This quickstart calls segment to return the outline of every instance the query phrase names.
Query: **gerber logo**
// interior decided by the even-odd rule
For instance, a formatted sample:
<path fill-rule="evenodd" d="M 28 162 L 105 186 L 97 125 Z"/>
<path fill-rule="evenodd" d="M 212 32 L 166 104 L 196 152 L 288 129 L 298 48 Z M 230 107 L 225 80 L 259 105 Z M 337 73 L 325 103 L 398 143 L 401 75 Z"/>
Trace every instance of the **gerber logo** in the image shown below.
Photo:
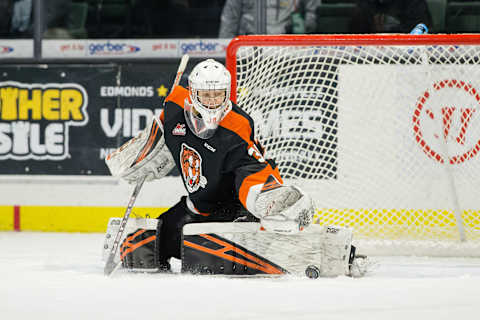
<path fill-rule="evenodd" d="M 93 43 L 89 44 L 88 49 L 89 55 L 93 56 L 104 55 L 121 55 L 132 54 L 140 51 L 140 47 L 135 46 L 123 43 L 113 43 L 109 41 L 105 43 Z"/>
<path fill-rule="evenodd" d="M 184 54 L 210 55 L 213 54 L 225 54 L 226 45 L 221 43 L 217 41 L 211 41 L 207 42 L 207 41 L 198 40 L 198 41 L 187 42 L 183 42 L 179 45 L 183 55 Z"/>
<path fill-rule="evenodd" d="M 86 111 L 88 99 L 85 89 L 76 83 L 60 84 L 28 84 L 9 81 L 0 83 L 0 160 L 7 159 L 24 160 L 28 159 L 41 160 L 62 160 L 70 157 L 69 150 L 69 126 L 85 126 L 88 122 L 88 115 Z"/>
<path fill-rule="evenodd" d="M 0 46 L 0 54 L 6 54 L 10 53 L 14 51 L 14 48 L 13 47 L 5 46 Z"/>

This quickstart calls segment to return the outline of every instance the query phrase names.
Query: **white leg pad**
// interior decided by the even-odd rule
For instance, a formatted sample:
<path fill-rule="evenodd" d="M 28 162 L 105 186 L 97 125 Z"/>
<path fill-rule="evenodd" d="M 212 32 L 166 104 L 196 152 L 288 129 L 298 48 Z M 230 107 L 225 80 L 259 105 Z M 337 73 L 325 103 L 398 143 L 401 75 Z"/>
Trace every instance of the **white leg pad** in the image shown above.
<path fill-rule="evenodd" d="M 352 229 L 330 226 L 312 225 L 301 232 L 294 234 L 284 234 L 261 231 L 259 223 L 239 222 L 231 223 L 196 223 L 184 225 L 183 235 L 215 234 L 234 243 L 239 246 L 262 257 L 286 270 L 291 274 L 303 276 L 307 268 L 313 264 L 319 271 L 319 277 L 329 277 L 350 275 L 349 264 L 352 236 Z"/>
<path fill-rule="evenodd" d="M 322 257 L 320 267 L 320 276 L 326 277 L 342 275 L 350 275 L 349 261 L 352 238 L 352 229 L 333 226 L 324 226 L 320 234 L 320 242 L 319 240 L 321 255 Z"/>

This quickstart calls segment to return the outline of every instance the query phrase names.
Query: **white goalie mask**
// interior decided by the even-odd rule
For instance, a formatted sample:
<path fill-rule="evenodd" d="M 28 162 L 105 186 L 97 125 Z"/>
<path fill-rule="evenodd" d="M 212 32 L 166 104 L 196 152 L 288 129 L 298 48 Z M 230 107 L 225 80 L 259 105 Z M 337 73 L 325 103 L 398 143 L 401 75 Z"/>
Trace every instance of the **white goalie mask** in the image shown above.
<path fill-rule="evenodd" d="M 231 109 L 230 94 L 231 76 L 228 70 L 220 63 L 212 59 L 208 59 L 195 66 L 189 76 L 189 98 L 185 100 L 185 106 L 184 110 L 187 124 L 194 134 L 202 139 L 207 139 L 213 136 L 220 122 Z"/>

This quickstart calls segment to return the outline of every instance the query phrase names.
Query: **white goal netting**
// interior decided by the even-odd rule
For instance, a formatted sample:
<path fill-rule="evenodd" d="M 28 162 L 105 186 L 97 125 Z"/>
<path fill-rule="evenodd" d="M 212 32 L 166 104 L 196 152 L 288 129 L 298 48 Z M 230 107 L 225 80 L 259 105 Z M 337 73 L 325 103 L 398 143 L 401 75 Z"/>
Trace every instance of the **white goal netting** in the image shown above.
<path fill-rule="evenodd" d="M 256 136 L 267 150 L 267 157 L 274 158 L 284 178 L 302 187 L 314 196 L 317 206 L 316 223 L 354 227 L 355 238 L 371 245 L 375 252 L 394 254 L 403 249 L 404 253 L 442 255 L 480 256 L 480 35 L 425 36 L 375 35 L 371 36 L 247 36 L 234 39 L 228 48 L 227 65 L 234 78 L 234 98 L 239 106 L 249 113 L 255 121 Z"/>

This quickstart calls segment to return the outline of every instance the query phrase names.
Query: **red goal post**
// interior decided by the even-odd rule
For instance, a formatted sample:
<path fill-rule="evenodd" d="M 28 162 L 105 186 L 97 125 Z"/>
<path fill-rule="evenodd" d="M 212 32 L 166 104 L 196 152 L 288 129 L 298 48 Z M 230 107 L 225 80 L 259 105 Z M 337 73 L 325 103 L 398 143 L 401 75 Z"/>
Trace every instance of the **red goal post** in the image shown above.
<path fill-rule="evenodd" d="M 235 38 L 229 43 L 226 53 L 226 66 L 232 75 L 232 84 L 231 97 L 232 101 L 236 102 L 236 77 L 237 73 L 235 68 L 236 64 L 236 55 L 239 48 L 247 46 L 324 46 L 386 46 L 390 45 L 399 46 L 436 46 L 440 45 L 445 46 L 465 45 L 480 46 L 480 34 L 432 34 L 422 35 L 400 34 L 371 34 L 367 35 L 259 35 L 239 36 Z"/>
<path fill-rule="evenodd" d="M 442 35 L 420 35 L 382 34 L 378 35 L 265 35 L 241 36 L 232 40 L 227 49 L 226 65 L 232 75 L 231 98 L 255 120 L 256 136 L 266 148 L 268 157 L 274 158 L 286 180 L 301 186 L 315 197 L 318 210 L 314 222 L 321 224 L 334 224 L 353 227 L 356 238 L 370 245 L 375 253 L 393 254 L 398 253 L 456 256 L 480 256 L 480 34 Z"/>

